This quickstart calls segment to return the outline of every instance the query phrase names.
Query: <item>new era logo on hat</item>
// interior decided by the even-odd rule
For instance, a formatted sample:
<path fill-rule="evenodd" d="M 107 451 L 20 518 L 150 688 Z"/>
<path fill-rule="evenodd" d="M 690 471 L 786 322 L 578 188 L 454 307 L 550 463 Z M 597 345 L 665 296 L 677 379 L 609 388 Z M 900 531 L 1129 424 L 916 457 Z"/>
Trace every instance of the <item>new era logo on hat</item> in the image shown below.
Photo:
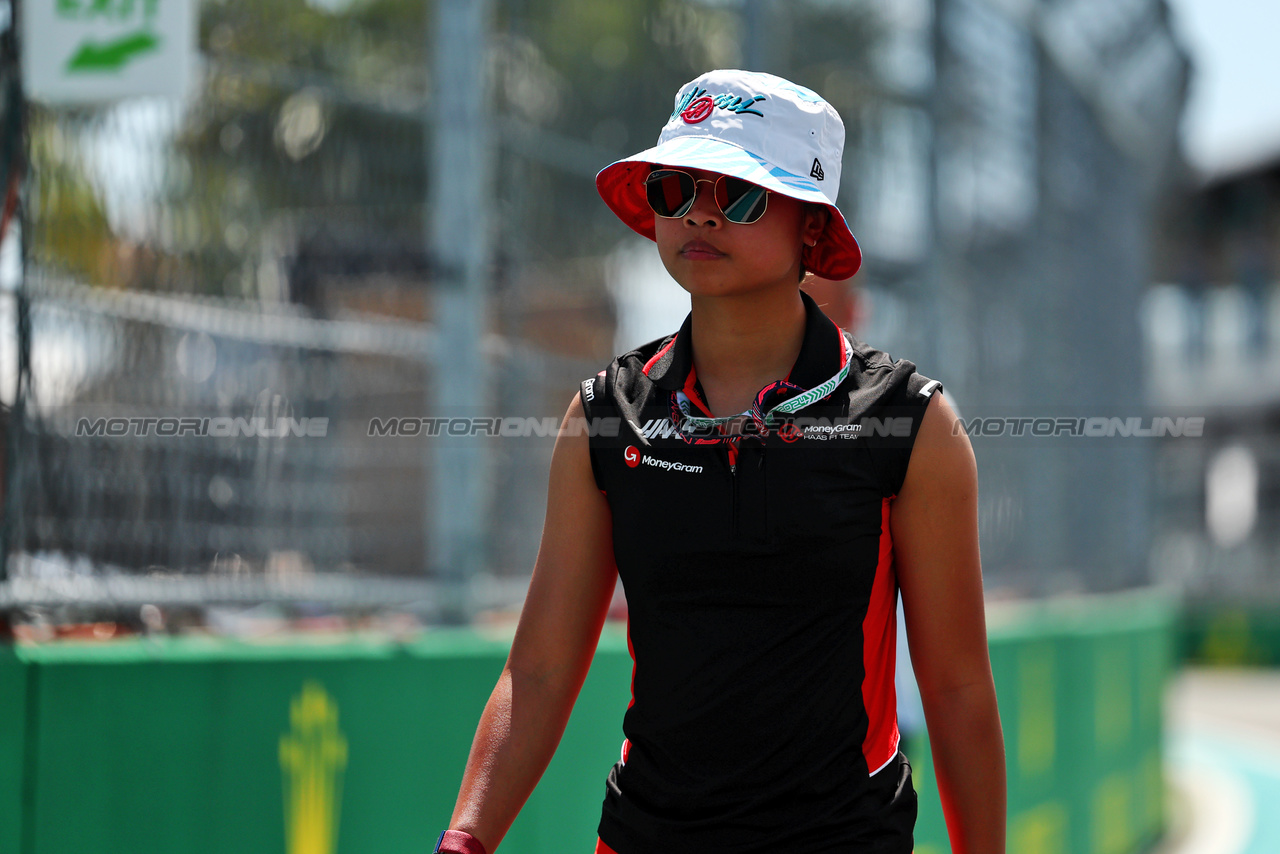
<path fill-rule="evenodd" d="M 643 183 L 652 164 L 699 169 L 733 176 L 800 200 L 826 205 L 831 212 L 830 222 L 816 246 L 804 248 L 805 268 L 825 278 L 842 279 L 852 276 L 861 264 L 861 252 L 836 203 L 845 135 L 843 123 L 834 108 L 813 91 L 771 74 L 734 70 L 710 71 L 680 88 L 656 146 L 607 166 L 597 176 L 597 187 L 604 201 L 629 227 L 652 240 L 654 236 L 653 214 L 645 199 Z"/>

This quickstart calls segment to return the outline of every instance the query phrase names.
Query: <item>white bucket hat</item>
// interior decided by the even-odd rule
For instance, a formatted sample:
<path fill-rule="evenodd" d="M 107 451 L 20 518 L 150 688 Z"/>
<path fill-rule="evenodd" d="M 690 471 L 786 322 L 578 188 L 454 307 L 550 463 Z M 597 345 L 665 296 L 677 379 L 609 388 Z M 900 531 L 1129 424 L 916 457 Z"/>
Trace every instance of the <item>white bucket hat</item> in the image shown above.
<path fill-rule="evenodd" d="M 835 109 L 813 91 L 771 74 L 734 70 L 715 70 L 696 78 L 677 91 L 674 109 L 655 146 L 605 167 L 595 178 L 598 191 L 611 210 L 636 233 L 655 240 L 654 215 L 646 200 L 644 181 L 652 164 L 701 169 L 736 177 L 796 199 L 825 205 L 831 213 L 828 225 L 815 246 L 802 249 L 805 269 L 826 279 L 841 280 L 854 276 L 861 264 L 861 250 L 836 204 L 845 134 L 843 123 Z"/>

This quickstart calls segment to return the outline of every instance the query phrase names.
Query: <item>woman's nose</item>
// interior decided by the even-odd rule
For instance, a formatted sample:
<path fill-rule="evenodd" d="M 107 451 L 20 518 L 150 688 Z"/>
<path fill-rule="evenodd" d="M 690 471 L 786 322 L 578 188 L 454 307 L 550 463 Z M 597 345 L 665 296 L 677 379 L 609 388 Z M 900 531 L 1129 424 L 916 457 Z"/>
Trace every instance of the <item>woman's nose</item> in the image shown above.
<path fill-rule="evenodd" d="M 684 218 L 688 224 L 701 226 L 706 225 L 721 225 L 722 214 L 715 199 L 715 182 L 709 179 L 697 179 L 695 187 L 695 195 L 693 203 Z"/>

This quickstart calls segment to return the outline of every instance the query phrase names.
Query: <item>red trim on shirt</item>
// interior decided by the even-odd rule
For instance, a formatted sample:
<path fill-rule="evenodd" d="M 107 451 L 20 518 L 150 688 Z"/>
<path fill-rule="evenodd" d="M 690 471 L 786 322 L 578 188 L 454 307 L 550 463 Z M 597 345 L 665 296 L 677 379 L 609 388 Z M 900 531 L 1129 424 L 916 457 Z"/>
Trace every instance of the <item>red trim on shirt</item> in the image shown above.
<path fill-rule="evenodd" d="M 633 669 L 631 679 L 631 699 L 628 706 L 628 710 L 634 705 L 635 699 L 634 680 L 635 682 L 635 657 L 634 648 L 632 644 L 630 628 L 630 612 L 628 609 L 627 618 L 627 641 L 629 654 L 633 661 Z"/>
<path fill-rule="evenodd" d="M 863 750 L 869 772 L 874 773 L 884 767 L 897 754 L 899 739 L 896 711 L 896 694 L 894 682 L 896 654 L 896 577 L 894 572 L 890 518 L 891 497 L 884 497 L 882 501 L 879 553 L 868 609 L 863 624 L 864 679 L 862 688 L 864 705 L 869 719 Z"/>
<path fill-rule="evenodd" d="M 633 661 L 633 667 L 631 679 L 631 697 L 628 706 L 628 710 L 634 705 L 635 699 L 635 692 L 634 685 L 636 668 L 634 648 L 631 641 L 630 624 L 630 613 L 628 609 L 627 618 L 627 641 L 629 653 Z M 621 748 L 620 755 L 621 761 L 625 764 L 630 753 L 631 745 L 629 739 L 624 736 L 624 741 Z"/>
<path fill-rule="evenodd" d="M 650 370 L 656 362 L 662 358 L 675 343 L 677 336 L 673 336 L 670 342 L 656 352 L 645 364 L 642 369 L 643 373 L 648 376 Z"/>
<path fill-rule="evenodd" d="M 696 369 L 691 366 L 682 390 L 688 399 L 702 412 L 705 417 L 713 417 L 708 405 L 702 398 L 698 391 L 697 382 Z"/>

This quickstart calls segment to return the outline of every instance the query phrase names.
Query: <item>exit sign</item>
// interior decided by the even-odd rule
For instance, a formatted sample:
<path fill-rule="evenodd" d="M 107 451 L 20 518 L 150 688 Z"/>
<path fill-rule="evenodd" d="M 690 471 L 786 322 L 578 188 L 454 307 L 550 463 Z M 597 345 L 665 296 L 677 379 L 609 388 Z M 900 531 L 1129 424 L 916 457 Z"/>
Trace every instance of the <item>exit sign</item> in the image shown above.
<path fill-rule="evenodd" d="M 66 104 L 92 103 L 139 95 L 184 96 L 190 84 L 195 45 L 195 0 L 26 0 L 21 7 L 23 20 L 24 87 L 29 98 L 49 103 Z"/>

